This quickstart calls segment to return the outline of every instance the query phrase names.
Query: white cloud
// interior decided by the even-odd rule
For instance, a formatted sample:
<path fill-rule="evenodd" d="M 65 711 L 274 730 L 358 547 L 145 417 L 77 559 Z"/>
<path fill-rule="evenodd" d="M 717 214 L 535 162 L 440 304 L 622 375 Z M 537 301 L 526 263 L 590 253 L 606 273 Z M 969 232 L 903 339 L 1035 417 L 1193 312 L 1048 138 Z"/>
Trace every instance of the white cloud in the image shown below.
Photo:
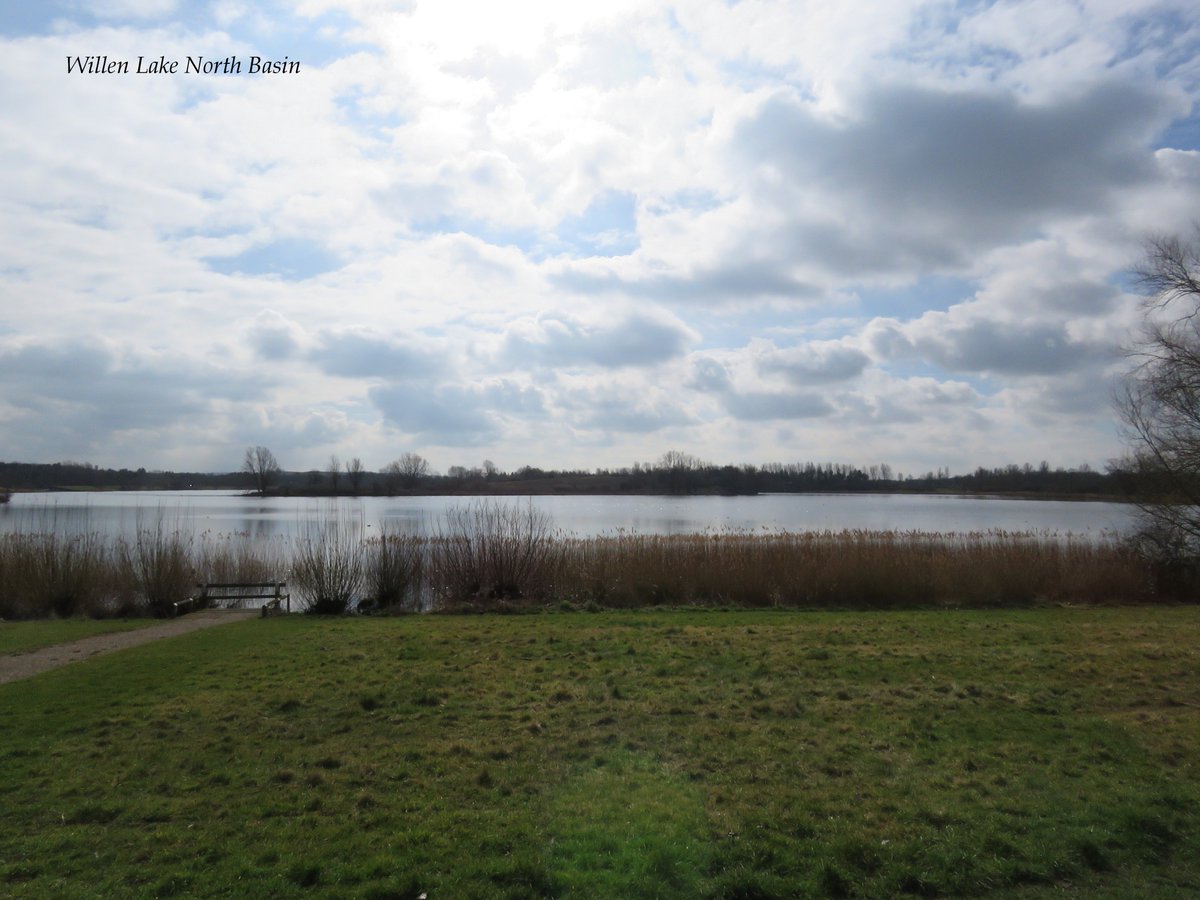
<path fill-rule="evenodd" d="M 1106 394 L 1137 310 L 1121 279 L 1146 231 L 1187 229 L 1200 199 L 1200 14 L 1187 3 L 1023 2 L 962 7 L 924 0 L 839 4 L 777 1 L 521 5 L 331 0 L 265 4 L 109 0 L 95 4 L 12 5 L 0 14 L 0 287 L 1 420 L 13 454 L 30 459 L 87 458 L 101 464 L 236 467 L 239 446 L 269 442 L 290 468 L 320 467 L 331 452 L 384 462 L 404 447 L 485 455 L 506 466 L 617 465 L 679 447 L 715 461 L 814 458 L 893 463 L 914 469 L 1032 459 L 1100 464 L 1118 450 Z M 82 76 L 65 72 L 66 55 L 247 57 L 251 52 L 302 60 L 300 76 Z"/>
<path fill-rule="evenodd" d="M 794 347 L 778 349 L 768 343 L 757 350 L 757 366 L 761 372 L 779 374 L 798 385 L 815 385 L 845 381 L 856 377 L 861 374 L 870 361 L 869 357 L 855 345 L 845 340 L 831 341 L 814 341 Z"/>
<path fill-rule="evenodd" d="M 696 339 L 695 333 L 676 318 L 667 314 L 630 311 L 598 321 L 582 321 L 568 314 L 551 313 L 513 323 L 506 332 L 503 344 L 503 356 L 511 366 L 592 367 L 611 368 L 649 366 L 680 357 Z"/>
<path fill-rule="evenodd" d="M 78 9 L 98 18 L 129 19 L 153 19 L 165 17 L 177 11 L 179 6 L 179 0 L 89 0 L 87 2 L 72 4 Z"/>

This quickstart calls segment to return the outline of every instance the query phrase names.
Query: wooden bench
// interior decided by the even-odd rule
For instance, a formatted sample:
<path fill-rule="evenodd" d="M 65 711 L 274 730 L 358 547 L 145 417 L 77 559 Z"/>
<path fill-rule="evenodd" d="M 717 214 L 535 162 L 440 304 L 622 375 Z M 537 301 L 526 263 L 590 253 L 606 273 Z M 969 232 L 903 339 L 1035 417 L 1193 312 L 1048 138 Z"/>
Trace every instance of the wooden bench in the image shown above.
<path fill-rule="evenodd" d="M 263 617 L 285 611 L 290 612 L 290 595 L 285 582 L 216 582 L 197 585 L 197 593 L 186 600 L 174 603 L 174 615 L 192 608 L 207 608 L 218 605 L 228 608 L 240 607 L 247 601 L 262 600 L 261 608 Z"/>

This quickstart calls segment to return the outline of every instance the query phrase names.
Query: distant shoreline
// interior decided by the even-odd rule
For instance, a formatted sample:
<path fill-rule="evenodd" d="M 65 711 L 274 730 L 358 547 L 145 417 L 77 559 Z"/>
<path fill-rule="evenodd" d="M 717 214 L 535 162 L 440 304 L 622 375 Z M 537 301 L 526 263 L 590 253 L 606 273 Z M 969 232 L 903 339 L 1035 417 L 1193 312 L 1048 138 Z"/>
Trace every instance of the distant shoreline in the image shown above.
<path fill-rule="evenodd" d="M 390 493 L 383 491 L 338 492 L 269 489 L 265 495 L 239 487 L 147 487 L 143 488 L 72 486 L 60 486 L 11 490 L 8 496 L 20 494 L 69 493 L 121 493 L 150 492 L 183 493 L 191 491 L 227 490 L 233 495 L 249 499 L 276 498 L 372 498 L 379 497 L 401 499 L 407 497 L 541 497 L 654 496 L 668 498 L 695 497 L 743 497 L 792 495 L 885 496 L 938 496 L 958 498 L 1075 502 L 1103 502 L 1128 504 L 1136 501 L 1127 494 L 1020 491 L 913 490 L 808 490 L 723 493 L 715 491 L 673 492 L 649 490 L 593 490 L 519 489 L 533 486 L 503 484 L 504 490 L 488 490 L 473 486 L 460 489 L 397 490 Z M 0 503 L 7 502 L 6 496 L 0 493 Z"/>
<path fill-rule="evenodd" d="M 681 462 L 663 461 L 613 469 L 575 470 L 546 470 L 528 465 L 507 473 L 488 463 L 478 469 L 452 465 L 444 474 L 432 472 L 421 457 L 414 458 L 421 465 L 409 472 L 392 463 L 378 471 L 356 468 L 297 471 L 273 467 L 264 473 L 149 471 L 143 468 L 106 469 L 79 463 L 48 464 L 0 462 L 0 491 L 70 490 L 224 490 L 249 492 L 262 496 L 319 497 L 352 496 L 750 496 L 761 494 L 900 494 L 1126 502 L 1138 495 L 1139 483 L 1135 474 L 1117 470 L 1099 472 L 1086 467 L 1074 469 L 1010 465 L 955 475 L 944 469 L 919 475 L 895 473 L 889 465 L 858 466 L 842 463 L 769 463 L 761 465 L 714 465 L 683 456 Z"/>

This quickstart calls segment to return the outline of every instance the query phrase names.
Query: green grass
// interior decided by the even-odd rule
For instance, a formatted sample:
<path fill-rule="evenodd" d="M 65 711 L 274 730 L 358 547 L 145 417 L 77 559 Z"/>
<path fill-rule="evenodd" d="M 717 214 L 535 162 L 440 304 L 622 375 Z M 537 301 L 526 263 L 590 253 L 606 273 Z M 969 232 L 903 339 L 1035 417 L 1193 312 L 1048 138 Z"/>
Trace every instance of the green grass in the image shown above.
<path fill-rule="evenodd" d="M 91 660 L 0 688 L 0 896 L 318 895 L 376 897 L 460 897 L 1195 896 L 1200 888 L 1200 609 L 1191 608 L 849 613 L 657 611 L 380 619 L 274 618 L 227 625 Z"/>
<path fill-rule="evenodd" d="M 76 619 L 0 622 L 0 655 L 21 653 L 56 644 L 77 640 L 95 635 L 138 629 L 153 624 L 154 620 L 146 619 L 104 620 Z"/>

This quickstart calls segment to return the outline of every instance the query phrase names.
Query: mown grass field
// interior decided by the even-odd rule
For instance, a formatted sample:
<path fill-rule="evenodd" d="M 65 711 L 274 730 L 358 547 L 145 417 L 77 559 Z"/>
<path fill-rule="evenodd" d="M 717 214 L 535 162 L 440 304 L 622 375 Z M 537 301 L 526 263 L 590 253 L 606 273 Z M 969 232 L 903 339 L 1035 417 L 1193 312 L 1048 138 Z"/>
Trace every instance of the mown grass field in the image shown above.
<path fill-rule="evenodd" d="M 1137 608 L 898 612 L 648 611 L 376 619 L 285 617 L 228 625 L 92 660 L 0 688 L 0 896 L 224 896 L 501 897 L 1107 896 L 1180 897 L 1200 895 L 1200 608 Z"/>
<path fill-rule="evenodd" d="M 94 620 L 74 618 L 21 622 L 0 622 L 0 654 L 21 653 L 52 645 L 81 639 L 95 635 L 132 630 L 152 625 L 155 620 L 147 619 L 116 619 Z"/>

